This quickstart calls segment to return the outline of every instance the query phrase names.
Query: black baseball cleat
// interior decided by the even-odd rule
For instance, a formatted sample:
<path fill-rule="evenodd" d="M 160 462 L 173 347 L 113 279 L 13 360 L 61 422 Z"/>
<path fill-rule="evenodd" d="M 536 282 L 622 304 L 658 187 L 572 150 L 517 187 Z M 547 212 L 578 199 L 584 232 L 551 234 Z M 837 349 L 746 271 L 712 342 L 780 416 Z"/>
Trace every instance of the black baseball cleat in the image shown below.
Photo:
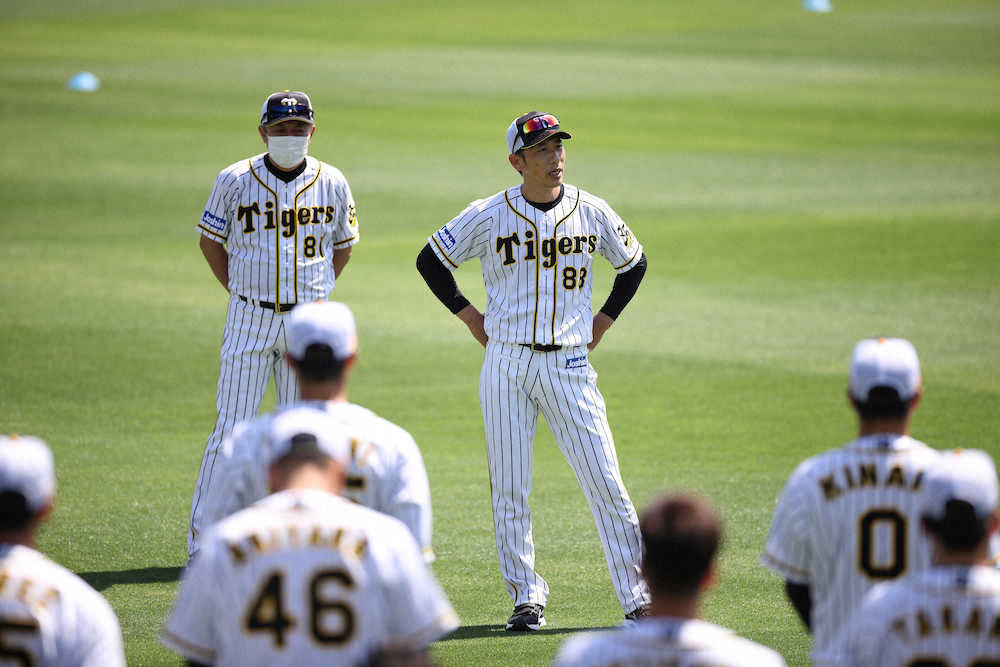
<path fill-rule="evenodd" d="M 640 619 L 649 615 L 649 609 L 648 605 L 643 605 L 630 612 L 625 615 L 623 625 L 627 627 L 634 624 Z"/>
<path fill-rule="evenodd" d="M 536 631 L 547 624 L 543 614 L 544 606 L 533 603 L 525 603 L 515 607 L 511 616 L 508 620 L 505 629 L 509 631 Z"/>

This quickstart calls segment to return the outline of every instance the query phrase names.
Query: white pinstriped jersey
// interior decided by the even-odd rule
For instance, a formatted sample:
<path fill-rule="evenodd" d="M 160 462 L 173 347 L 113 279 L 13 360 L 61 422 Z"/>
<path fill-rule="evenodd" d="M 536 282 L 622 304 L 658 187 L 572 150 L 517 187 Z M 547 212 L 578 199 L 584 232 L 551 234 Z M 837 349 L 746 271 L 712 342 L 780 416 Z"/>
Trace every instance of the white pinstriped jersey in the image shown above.
<path fill-rule="evenodd" d="M 268 667 L 324 664 L 361 665 L 374 650 L 390 645 L 418 650 L 458 626 L 458 619 L 406 527 L 397 520 L 334 495 L 317 490 L 290 490 L 277 493 L 215 525 L 185 573 L 174 608 L 160 637 L 164 644 L 188 659 L 223 667 Z"/>
<path fill-rule="evenodd" d="M 221 171 L 217 178 L 198 227 L 202 234 L 225 245 L 229 255 L 229 289 L 231 293 L 274 303 L 310 302 L 326 298 L 333 288 L 335 279 L 332 263 L 332 251 L 354 245 L 359 238 L 353 197 L 344 176 L 334 167 L 307 155 L 304 173 L 287 183 L 273 175 L 265 166 L 263 153 L 233 164 Z"/>
<path fill-rule="evenodd" d="M 817 455 L 800 464 L 789 479 L 778 500 L 761 563 L 789 581 L 809 585 L 812 603 L 813 659 L 816 664 L 840 664 L 834 644 L 838 632 L 872 586 L 928 567 L 931 547 L 920 531 L 920 516 L 925 501 L 922 493 L 927 472 L 941 460 L 941 453 L 907 436 L 880 434 L 858 438 L 839 449 Z"/>
<path fill-rule="evenodd" d="M 606 258 L 619 274 L 631 268 L 641 259 L 642 247 L 628 227 L 605 201 L 571 185 L 565 185 L 561 201 L 552 210 L 544 212 L 528 204 L 521 193 L 521 186 L 512 187 L 489 198 L 472 202 L 464 211 L 428 238 L 430 245 L 442 263 L 451 270 L 472 257 L 480 258 L 488 300 L 485 315 L 485 329 L 491 341 L 506 343 L 527 343 L 575 346 L 589 343 L 592 337 L 591 270 L 595 251 Z"/>
<path fill-rule="evenodd" d="M 52 667 L 124 667 L 125 661 L 121 633 L 117 617 L 106 600 L 78 576 L 34 550 L 20 545 L 0 544 L 0 659 L 0 663 Z"/>
<path fill-rule="evenodd" d="M 342 495 L 355 502 L 399 519 L 408 527 L 422 549 L 427 560 L 434 560 L 431 543 L 432 517 L 428 478 L 419 448 L 408 432 L 361 406 L 345 402 L 315 401 L 300 401 L 275 412 L 238 425 L 223 443 L 212 486 L 203 495 L 205 527 L 209 526 L 268 495 L 269 429 L 274 417 L 283 410 L 309 405 L 325 411 L 341 422 L 352 438 L 352 458 L 346 469 L 347 483 Z"/>
<path fill-rule="evenodd" d="M 987 667 L 1000 665 L 1000 573 L 991 567 L 937 566 L 894 582 L 882 584 L 872 589 L 842 635 L 844 664 L 853 667 Z"/>
<path fill-rule="evenodd" d="M 616 631 L 581 634 L 573 637 L 563 644 L 554 661 L 555 667 L 659 667 L 669 665 L 673 667 L 784 667 L 785 663 L 779 654 L 770 649 L 740 637 L 727 629 L 701 620 L 672 618 L 647 617 L 632 625 Z"/>

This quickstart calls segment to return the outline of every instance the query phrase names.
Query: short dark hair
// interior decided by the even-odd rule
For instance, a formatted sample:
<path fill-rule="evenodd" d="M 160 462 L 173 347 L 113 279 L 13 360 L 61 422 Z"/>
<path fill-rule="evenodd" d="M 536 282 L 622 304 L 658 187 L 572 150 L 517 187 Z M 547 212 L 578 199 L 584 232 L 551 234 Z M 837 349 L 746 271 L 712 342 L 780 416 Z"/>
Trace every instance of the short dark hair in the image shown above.
<path fill-rule="evenodd" d="M 0 492 L 0 530 L 7 531 L 23 530 L 35 518 L 36 513 L 29 510 L 27 500 L 22 493 L 8 490 Z"/>
<path fill-rule="evenodd" d="M 937 519 L 925 515 L 922 520 L 925 529 L 934 536 L 948 549 L 952 551 L 965 552 L 972 551 L 987 539 L 990 517 L 981 518 L 976 516 L 975 509 L 969 502 L 952 498 L 946 503 L 944 516 Z"/>
<path fill-rule="evenodd" d="M 281 457 L 275 460 L 272 464 L 281 467 L 292 467 L 307 463 L 318 465 L 324 465 L 332 458 L 320 448 L 316 436 L 310 433 L 299 433 L 292 437 L 290 450 Z"/>
<path fill-rule="evenodd" d="M 301 359 L 292 358 L 296 372 L 302 379 L 312 382 L 325 382 L 338 380 L 342 377 L 346 360 L 335 359 L 332 348 L 328 345 L 319 343 L 309 344 Z"/>
<path fill-rule="evenodd" d="M 640 529 L 644 547 L 643 570 L 653 594 L 689 596 L 697 593 L 701 584 L 711 567 L 722 541 L 722 530 L 721 523 L 715 512 L 707 502 L 695 496 L 683 494 L 676 494 L 663 497 L 648 507 L 640 519 Z"/>
<path fill-rule="evenodd" d="M 854 398 L 854 404 L 860 417 L 867 420 L 885 418 L 900 419 L 906 416 L 913 399 L 904 401 L 900 398 L 896 389 L 886 386 L 876 386 L 870 390 L 865 401 Z"/>

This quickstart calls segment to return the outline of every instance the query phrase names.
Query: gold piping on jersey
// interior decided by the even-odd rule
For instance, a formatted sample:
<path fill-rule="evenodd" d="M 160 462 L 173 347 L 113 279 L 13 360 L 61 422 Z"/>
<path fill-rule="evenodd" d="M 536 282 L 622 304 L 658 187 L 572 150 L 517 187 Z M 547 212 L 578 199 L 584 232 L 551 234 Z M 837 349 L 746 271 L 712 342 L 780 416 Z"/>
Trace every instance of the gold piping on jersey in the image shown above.
<path fill-rule="evenodd" d="M 334 247 L 348 243 L 358 238 L 358 235 L 354 235 L 349 238 L 342 241 L 336 242 L 333 243 Z"/>
<path fill-rule="evenodd" d="M 552 317 L 551 328 L 552 344 L 556 344 L 555 337 L 555 328 L 554 328 L 556 317 L 557 297 L 558 279 L 559 271 L 557 270 L 558 264 L 557 260 L 553 268 L 553 294 Z M 579 189 L 577 187 L 577 196 L 575 204 L 568 214 L 558 221 L 554 227 L 552 239 L 555 242 L 557 238 L 557 231 L 559 226 L 575 213 L 578 207 L 580 199 Z M 558 251 L 556 255 L 558 258 Z"/>
<path fill-rule="evenodd" d="M 636 251 L 633 255 L 627 262 L 621 265 L 613 268 L 617 270 L 625 267 L 632 263 L 635 259 L 639 252 L 640 247 L 638 243 L 637 246 Z"/>
<path fill-rule="evenodd" d="M 298 301 L 297 271 L 298 265 L 298 236 L 299 226 L 297 218 L 295 224 L 295 229 L 293 241 L 293 298 L 292 303 L 297 305 Z M 297 212 L 298 208 L 297 204 L 299 197 L 316 183 L 321 173 L 322 167 L 322 162 L 317 160 L 317 170 L 316 174 L 310 182 L 297 192 L 293 199 L 293 211 Z M 277 308 L 277 302 L 281 299 L 276 299 L 276 310 Z"/>
<path fill-rule="evenodd" d="M 206 227 L 199 223 L 197 227 L 206 233 L 219 239 L 223 241 L 228 240 L 223 236 Z"/>
<path fill-rule="evenodd" d="M 280 224 L 275 224 L 275 259 L 276 263 L 275 282 L 274 311 L 277 313 L 279 309 L 280 297 L 280 268 L 281 264 L 280 259 Z M 274 197 L 276 222 L 280 221 L 280 201 L 276 192 L 269 187 L 254 171 L 252 159 L 248 161 L 250 172 L 260 185 L 264 188 Z"/>
<path fill-rule="evenodd" d="M 537 322 L 539 299 L 539 278 L 540 266 L 541 260 L 535 262 L 536 269 L 535 282 L 535 303 L 532 334 L 532 345 L 537 344 Z M 510 201 L 508 194 L 509 190 L 505 190 L 504 193 L 505 200 L 509 208 L 519 217 L 531 225 L 535 232 L 536 239 L 538 240 L 540 251 L 542 238 L 535 223 L 517 210 Z"/>
<path fill-rule="evenodd" d="M 452 262 L 435 238 L 436 234 L 431 236 L 431 239 L 434 243 L 442 257 L 444 257 L 453 268 L 457 269 L 459 266 Z"/>

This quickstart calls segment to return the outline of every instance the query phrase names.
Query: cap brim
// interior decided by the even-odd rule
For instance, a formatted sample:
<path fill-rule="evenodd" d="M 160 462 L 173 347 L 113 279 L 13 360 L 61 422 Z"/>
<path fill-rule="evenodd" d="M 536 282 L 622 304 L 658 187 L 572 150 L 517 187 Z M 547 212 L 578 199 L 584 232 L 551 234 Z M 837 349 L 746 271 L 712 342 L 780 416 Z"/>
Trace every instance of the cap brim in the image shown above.
<path fill-rule="evenodd" d="M 306 123 L 310 125 L 315 125 L 314 120 L 306 118 L 298 117 L 286 117 L 282 118 L 276 119 L 268 123 L 261 123 L 261 127 L 269 127 L 277 125 L 285 122 L 292 121 L 300 121 Z"/>
<path fill-rule="evenodd" d="M 541 132 L 539 137 L 535 138 L 529 143 L 527 143 L 518 150 L 521 150 L 535 146 L 552 137 L 557 136 L 561 138 L 569 139 L 573 137 L 571 134 L 561 129 L 549 129 Z"/>

